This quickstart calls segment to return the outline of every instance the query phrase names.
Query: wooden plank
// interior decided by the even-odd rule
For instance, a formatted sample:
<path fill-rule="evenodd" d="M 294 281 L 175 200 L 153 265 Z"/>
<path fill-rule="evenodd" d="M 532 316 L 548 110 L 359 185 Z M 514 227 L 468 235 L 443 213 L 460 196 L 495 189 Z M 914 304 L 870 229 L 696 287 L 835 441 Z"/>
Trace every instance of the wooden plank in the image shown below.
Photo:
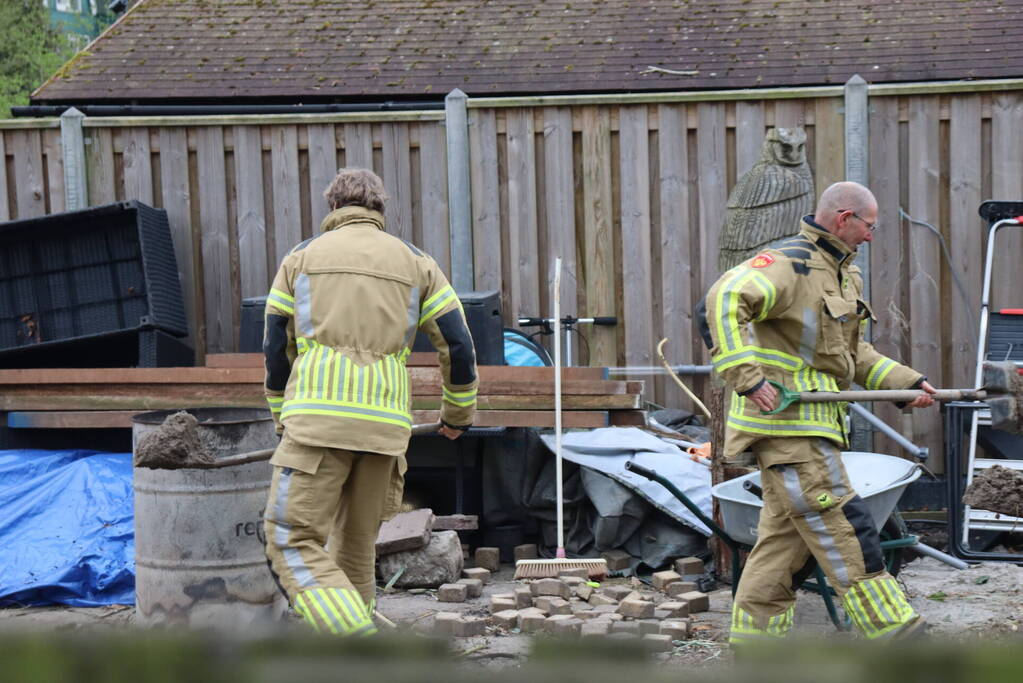
<path fill-rule="evenodd" d="M 185 384 L 262 384 L 264 377 L 263 370 L 259 368 L 229 368 L 180 367 L 176 368 L 74 368 L 56 369 L 44 368 L 0 370 L 0 386 L 10 387 L 26 385 L 50 385 L 70 387 L 77 385 L 91 385 L 138 384 L 142 385 Z"/>
<path fill-rule="evenodd" d="M 389 199 L 386 204 L 386 222 L 387 232 L 409 242 L 413 240 L 412 211 L 411 205 L 412 196 L 408 123 L 389 123 L 383 125 L 383 172 L 382 176 Z"/>
<path fill-rule="evenodd" d="M 585 107 L 582 111 L 583 128 L 582 133 L 584 216 L 584 266 L 587 316 L 616 316 L 613 226 L 613 205 L 611 179 L 611 143 L 610 114 L 605 108 Z M 590 365 L 617 365 L 617 350 L 616 331 L 614 327 L 594 326 L 590 336 Z"/>
<path fill-rule="evenodd" d="M 992 101 L 992 198 L 998 200 L 1014 200 L 1023 196 L 1023 97 L 1018 93 L 1006 93 L 995 96 Z M 1018 275 L 1020 265 L 1023 261 L 1023 232 L 1019 229 L 1002 229 L 996 239 L 996 247 L 992 270 L 991 301 L 992 310 L 1023 307 L 1023 293 Z"/>
<path fill-rule="evenodd" d="M 581 283 L 581 274 L 578 268 L 576 253 L 575 188 L 573 148 L 572 113 L 568 107 L 548 108 L 543 109 L 544 123 L 543 139 L 544 161 L 544 202 L 546 209 L 547 243 L 551 258 L 559 256 L 563 259 L 563 283 L 561 303 L 561 314 L 565 316 L 578 314 L 577 290 Z"/>
<path fill-rule="evenodd" d="M 204 127 L 197 130 L 197 168 L 199 187 L 199 202 L 200 242 L 203 268 L 202 279 L 202 288 L 205 307 L 205 347 L 208 352 L 224 352 L 234 348 L 234 331 L 235 307 L 232 295 L 227 201 L 225 177 L 225 158 L 223 128 L 219 127 Z"/>
<path fill-rule="evenodd" d="M 950 182 L 949 207 L 951 270 L 958 274 L 965 293 L 953 287 L 949 306 L 951 318 L 951 374 L 948 378 L 951 384 L 958 387 L 973 386 L 976 357 L 976 350 L 983 272 L 982 237 L 986 223 L 978 216 L 977 209 L 982 199 L 981 185 L 982 173 L 981 130 L 982 126 L 981 99 L 979 95 L 961 95 L 951 98 L 949 130 L 950 140 L 949 170 Z"/>
<path fill-rule="evenodd" d="M 333 124 L 316 124 L 308 126 L 309 185 L 310 189 L 309 208 L 314 235 L 319 233 L 319 227 L 323 219 L 329 212 L 329 207 L 323 193 L 334 179 L 338 170 L 335 130 Z"/>
<path fill-rule="evenodd" d="M 191 206 L 188 153 L 186 131 L 184 127 L 168 128 L 159 129 L 161 192 L 163 207 L 167 212 L 185 311 L 189 326 L 189 334 L 184 340 L 190 345 L 195 344 L 195 334 L 199 327 L 197 315 L 195 272 L 193 251 L 194 245 L 191 221 Z"/>
<path fill-rule="evenodd" d="M 42 158 L 41 138 L 39 130 L 22 130 L 10 133 L 15 167 L 17 173 L 15 180 L 16 186 L 17 218 L 22 219 L 45 215 L 44 180 L 44 172 Z"/>
<path fill-rule="evenodd" d="M 11 199 L 8 195 L 8 188 L 7 167 L 6 136 L 4 131 L 0 129 L 0 221 L 6 221 L 11 220 L 12 216 L 11 207 Z"/>
<path fill-rule="evenodd" d="M 112 132 L 109 128 L 91 129 L 91 138 L 87 140 L 86 149 L 86 159 L 89 206 L 97 206 L 107 204 L 116 201 L 114 160 Z"/>
<path fill-rule="evenodd" d="M 774 127 L 788 127 L 805 126 L 804 100 L 802 98 L 796 99 L 790 99 L 776 100 L 774 103 Z"/>
<path fill-rule="evenodd" d="M 278 265 L 291 249 L 302 241 L 301 218 L 301 200 L 298 164 L 298 150 L 297 129 L 293 126 L 276 126 L 270 129 L 271 145 L 274 227 L 274 240 L 276 261 Z"/>
<path fill-rule="evenodd" d="M 507 112 L 507 159 L 509 255 L 511 282 L 511 312 L 515 317 L 547 315 L 551 312 L 541 311 L 540 288 L 549 289 L 549 283 L 553 283 L 553 256 L 539 256 L 538 240 L 534 124 L 533 111 L 516 109 Z"/>
<path fill-rule="evenodd" d="M 344 124 L 345 156 L 345 167 L 352 168 L 358 168 L 373 169 L 372 126 L 368 123 Z"/>
<path fill-rule="evenodd" d="M 940 283 L 941 264 L 939 243 L 933 233 L 918 226 L 909 228 L 909 286 L 911 325 L 910 359 L 914 368 L 927 375 L 934 386 L 945 386 L 942 371 L 942 316 L 943 306 Z M 940 217 L 939 111 L 937 97 L 913 97 L 909 102 L 908 167 L 913 170 L 908 179 L 908 212 L 914 218 L 938 226 Z M 943 460 L 940 414 L 937 410 L 913 411 L 914 443 L 930 448 L 931 454 L 927 464 L 940 470 Z"/>
<path fill-rule="evenodd" d="M 765 114 L 763 102 L 750 101 L 752 102 L 739 101 L 735 105 L 736 163 L 736 178 L 740 177 L 753 166 L 760 157 L 765 136 Z"/>
<path fill-rule="evenodd" d="M 244 298 L 264 295 L 269 291 L 270 279 L 267 261 L 267 235 L 261 138 L 260 128 L 253 126 L 239 126 L 234 129 L 234 146 L 237 205 L 237 232 L 239 259 L 240 296 Z"/>
<path fill-rule="evenodd" d="M 153 205 L 153 185 L 150 140 L 148 127 L 132 127 L 122 131 L 122 135 L 124 148 L 122 154 L 124 173 L 125 200 L 135 199 L 149 205 Z"/>
<path fill-rule="evenodd" d="M 450 279 L 451 265 L 449 216 L 448 209 L 446 140 L 444 128 L 440 123 L 422 123 L 419 128 L 419 160 L 420 164 L 423 247 L 437 262 Z"/>
<path fill-rule="evenodd" d="M 814 132 L 815 142 L 813 170 L 817 198 L 829 185 L 845 179 L 845 142 L 844 119 L 841 109 L 844 101 L 840 98 L 820 98 L 814 101 L 815 115 Z"/>
<path fill-rule="evenodd" d="M 48 186 L 47 204 L 49 213 L 57 213 L 64 212 L 66 208 L 65 197 L 63 154 L 60 131 L 55 129 L 47 129 L 42 131 L 43 149 L 46 163 Z"/>
<path fill-rule="evenodd" d="M 91 429 L 132 428 L 132 417 L 138 413 L 132 409 L 122 411 L 15 411 L 7 414 L 7 427 L 13 429 Z"/>
<path fill-rule="evenodd" d="M 265 360 L 263 353 L 250 352 L 252 353 L 211 353 L 206 355 L 205 362 L 205 367 L 210 368 L 256 368 L 263 369 Z"/>
<path fill-rule="evenodd" d="M 653 297 L 652 285 L 649 159 L 649 126 L 646 106 L 624 107 L 619 110 L 620 186 L 621 190 L 620 208 L 622 235 L 622 279 L 625 347 L 624 352 L 626 365 L 648 367 L 653 364 L 654 350 L 652 309 Z"/>
<path fill-rule="evenodd" d="M 660 225 L 659 247 L 661 251 L 662 329 L 664 337 L 669 339 L 664 354 L 674 362 L 689 363 L 693 358 L 692 337 L 692 286 L 693 270 L 689 246 L 691 238 L 688 156 L 688 144 L 686 132 L 686 113 L 684 105 L 661 105 L 658 110 L 659 128 L 658 138 L 660 167 L 659 173 Z M 665 384 L 665 406 L 689 406 L 691 402 L 673 381 Z"/>
<path fill-rule="evenodd" d="M 699 164 L 699 172 L 697 180 L 699 213 L 700 277 L 697 290 L 706 292 L 718 276 L 717 258 L 718 252 L 718 236 L 723 226 L 727 199 L 725 131 L 725 109 L 723 104 L 703 103 L 697 105 L 698 126 L 697 131 L 697 156 Z"/>
<path fill-rule="evenodd" d="M 481 291 L 490 290 L 502 291 L 502 256 L 499 196 L 500 192 L 499 184 L 496 121 L 493 110 L 474 110 L 470 117 L 469 132 L 471 165 L 470 170 L 474 252 L 474 280 L 476 289 Z M 511 322 L 514 318 L 513 312 L 504 310 L 505 322 Z"/>

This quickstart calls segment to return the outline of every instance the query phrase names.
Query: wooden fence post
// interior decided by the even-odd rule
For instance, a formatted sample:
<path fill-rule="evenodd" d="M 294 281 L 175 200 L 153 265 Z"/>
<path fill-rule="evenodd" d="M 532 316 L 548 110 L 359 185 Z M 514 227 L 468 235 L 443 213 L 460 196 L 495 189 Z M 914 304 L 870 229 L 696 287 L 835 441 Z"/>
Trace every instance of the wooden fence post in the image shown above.
<path fill-rule="evenodd" d="M 457 87 L 445 97 L 445 125 L 447 145 L 449 222 L 451 249 L 451 277 L 452 285 L 456 291 L 465 291 L 473 289 L 474 278 L 473 269 L 473 239 L 471 221 L 471 204 L 469 144 L 467 106 L 467 95 Z"/>
<path fill-rule="evenodd" d="M 64 112 L 60 118 L 63 161 L 65 211 L 73 211 L 83 209 L 89 205 L 87 189 L 83 123 L 85 116 L 80 110 L 73 107 Z"/>

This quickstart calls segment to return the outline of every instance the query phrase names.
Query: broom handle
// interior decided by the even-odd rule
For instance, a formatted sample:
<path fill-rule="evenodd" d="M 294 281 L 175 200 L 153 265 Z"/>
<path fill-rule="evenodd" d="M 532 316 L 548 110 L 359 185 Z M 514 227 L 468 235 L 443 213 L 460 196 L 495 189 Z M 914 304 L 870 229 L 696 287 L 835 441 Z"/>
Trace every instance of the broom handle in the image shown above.
<path fill-rule="evenodd" d="M 554 346 L 554 360 L 555 426 L 556 483 L 557 521 L 557 546 L 556 557 L 565 559 L 563 517 L 562 447 L 561 442 L 562 423 L 561 406 L 561 386 L 560 297 L 561 271 L 561 257 L 555 259 L 554 288 L 554 317 L 555 323 Z"/>

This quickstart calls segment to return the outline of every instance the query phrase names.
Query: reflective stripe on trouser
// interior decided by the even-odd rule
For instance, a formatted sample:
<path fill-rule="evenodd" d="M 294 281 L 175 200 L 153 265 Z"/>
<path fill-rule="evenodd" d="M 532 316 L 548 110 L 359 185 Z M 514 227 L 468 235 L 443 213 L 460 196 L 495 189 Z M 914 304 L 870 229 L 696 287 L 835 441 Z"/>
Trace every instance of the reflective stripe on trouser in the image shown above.
<path fill-rule="evenodd" d="M 812 554 L 849 611 L 854 622 L 869 637 L 893 632 L 915 621 L 918 616 L 908 605 L 895 580 L 885 571 L 876 527 L 865 503 L 852 489 L 841 461 L 838 448 L 827 439 L 761 439 L 752 446 L 759 460 L 777 463 L 762 470 L 764 504 L 757 530 L 758 540 L 746 563 L 735 599 L 735 609 L 753 617 L 753 628 L 766 632 L 766 621 L 784 614 L 793 607 L 795 597 L 792 580 Z M 788 463 L 777 462 L 779 452 L 784 452 Z"/>
<path fill-rule="evenodd" d="M 756 640 L 774 639 L 786 637 L 793 626 L 794 604 L 780 614 L 768 617 L 757 617 L 744 611 L 736 601 L 733 605 L 731 627 L 729 642 L 733 644 L 747 643 Z"/>
<path fill-rule="evenodd" d="M 273 458 L 313 464 L 301 470 L 275 465 L 264 519 L 267 543 L 266 550 L 272 571 L 295 609 L 319 631 L 347 634 L 373 632 L 368 606 L 375 598 L 374 570 L 375 541 L 387 502 L 391 497 L 398 457 L 304 446 L 286 438 L 279 448 L 290 451 Z"/>

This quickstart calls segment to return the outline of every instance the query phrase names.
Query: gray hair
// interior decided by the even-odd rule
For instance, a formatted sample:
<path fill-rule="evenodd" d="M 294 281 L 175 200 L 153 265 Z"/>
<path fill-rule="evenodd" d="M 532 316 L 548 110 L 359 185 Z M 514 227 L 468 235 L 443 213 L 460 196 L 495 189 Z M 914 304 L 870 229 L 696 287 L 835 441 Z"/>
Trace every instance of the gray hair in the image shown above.
<path fill-rule="evenodd" d="M 344 168 L 339 170 L 338 174 L 326 189 L 323 194 L 332 210 L 348 206 L 358 206 L 383 213 L 384 208 L 384 202 L 388 199 L 383 182 L 375 173 L 370 170 L 362 168 Z"/>

